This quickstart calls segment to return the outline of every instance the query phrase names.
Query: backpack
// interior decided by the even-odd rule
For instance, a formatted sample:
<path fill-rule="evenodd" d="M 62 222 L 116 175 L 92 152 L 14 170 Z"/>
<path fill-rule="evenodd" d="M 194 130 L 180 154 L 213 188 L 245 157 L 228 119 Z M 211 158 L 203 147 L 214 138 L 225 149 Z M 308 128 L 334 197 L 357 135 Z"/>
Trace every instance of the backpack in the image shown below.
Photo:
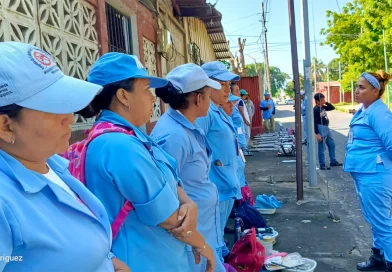
<path fill-rule="evenodd" d="M 255 228 L 253 228 L 243 236 L 239 241 L 235 243 L 230 254 L 228 258 L 228 263 L 234 267 L 237 271 L 246 272 L 259 272 L 264 264 L 266 256 L 265 254 L 265 250 L 262 244 L 256 240 L 256 232 Z"/>
<path fill-rule="evenodd" d="M 264 228 L 268 227 L 267 224 L 266 220 L 264 218 L 257 209 L 245 201 L 241 203 L 236 207 L 235 212 L 235 216 L 236 216 L 242 219 L 243 223 L 243 228 L 246 229 L 250 229 L 254 227 L 257 228 Z"/>
<path fill-rule="evenodd" d="M 94 125 L 90 130 L 85 133 L 88 136 L 84 140 L 75 143 L 71 145 L 65 153 L 61 154 L 61 156 L 69 160 L 69 170 L 71 174 L 85 185 L 85 162 L 87 149 L 90 142 L 102 134 L 114 132 L 118 132 L 137 137 L 136 136 L 133 130 L 128 130 L 122 127 L 113 124 L 109 122 L 101 122 Z M 133 205 L 127 199 L 123 206 L 120 210 L 116 217 L 111 225 L 112 231 L 112 238 L 113 240 L 116 236 L 127 216 L 130 211 L 134 210 Z"/>

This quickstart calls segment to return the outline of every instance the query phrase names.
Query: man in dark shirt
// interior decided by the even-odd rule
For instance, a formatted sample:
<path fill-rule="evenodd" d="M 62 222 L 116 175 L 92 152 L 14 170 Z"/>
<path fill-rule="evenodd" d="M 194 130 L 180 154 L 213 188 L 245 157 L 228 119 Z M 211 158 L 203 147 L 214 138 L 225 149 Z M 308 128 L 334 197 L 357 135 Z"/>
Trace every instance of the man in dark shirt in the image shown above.
<path fill-rule="evenodd" d="M 326 167 L 325 160 L 324 149 L 324 142 L 327 145 L 330 158 L 330 166 L 341 166 L 342 164 L 337 161 L 335 155 L 335 143 L 332 137 L 331 133 L 329 129 L 329 120 L 326 112 L 336 109 L 333 105 L 325 101 L 325 96 L 320 93 L 316 93 L 314 97 L 316 105 L 313 110 L 314 112 L 314 128 L 318 143 L 318 153 L 320 168 L 322 170 L 326 170 L 331 168 Z"/>

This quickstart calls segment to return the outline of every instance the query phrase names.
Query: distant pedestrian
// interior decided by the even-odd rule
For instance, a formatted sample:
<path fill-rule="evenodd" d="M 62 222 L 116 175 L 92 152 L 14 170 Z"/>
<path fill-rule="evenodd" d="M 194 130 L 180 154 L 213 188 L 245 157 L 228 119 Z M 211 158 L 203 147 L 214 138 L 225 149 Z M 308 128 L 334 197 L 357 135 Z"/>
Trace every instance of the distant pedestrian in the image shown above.
<path fill-rule="evenodd" d="M 268 134 L 269 133 L 273 133 L 275 130 L 275 123 L 274 119 L 275 111 L 275 104 L 273 100 L 271 98 L 269 93 L 264 93 L 264 95 L 265 99 L 260 103 L 260 108 L 263 112 L 263 124 L 264 132 Z"/>
<path fill-rule="evenodd" d="M 302 144 L 306 145 L 307 143 L 307 125 L 306 114 L 306 110 L 307 98 L 305 94 L 305 91 L 302 91 L 300 92 L 301 96 L 301 114 L 303 133 L 303 139 Z"/>
<path fill-rule="evenodd" d="M 243 101 L 245 102 L 245 106 L 247 110 L 249 119 L 249 125 L 245 126 L 245 133 L 248 143 L 251 136 L 252 119 L 254 115 L 255 111 L 254 105 L 252 101 L 249 99 L 249 95 L 246 90 L 242 89 L 241 91 L 240 89 L 240 94 Z"/>
<path fill-rule="evenodd" d="M 350 130 L 346 150 L 346 158 L 343 170 L 351 173 L 355 183 L 363 214 L 365 218 L 371 226 L 373 237 L 372 255 L 369 260 L 358 264 L 357 269 L 361 271 L 366 271 L 383 270 L 388 272 L 392 272 L 392 217 L 391 213 L 392 195 L 392 113 L 384 103 L 381 98 L 389 81 L 391 76 L 383 71 L 376 73 L 363 73 L 359 79 L 357 85 L 355 92 L 355 101 L 364 105 L 355 114 L 350 124 Z"/>
<path fill-rule="evenodd" d="M 317 138 L 318 144 L 318 153 L 320 168 L 322 170 L 326 170 L 330 168 L 326 167 L 324 151 L 324 143 L 327 145 L 330 159 L 330 166 L 339 166 L 343 165 L 336 160 L 335 151 L 335 143 L 332 137 L 329 127 L 329 120 L 326 112 L 336 109 L 331 103 L 325 101 L 325 96 L 320 93 L 315 93 L 314 97 L 316 105 L 313 110 L 314 112 L 314 130 Z"/>

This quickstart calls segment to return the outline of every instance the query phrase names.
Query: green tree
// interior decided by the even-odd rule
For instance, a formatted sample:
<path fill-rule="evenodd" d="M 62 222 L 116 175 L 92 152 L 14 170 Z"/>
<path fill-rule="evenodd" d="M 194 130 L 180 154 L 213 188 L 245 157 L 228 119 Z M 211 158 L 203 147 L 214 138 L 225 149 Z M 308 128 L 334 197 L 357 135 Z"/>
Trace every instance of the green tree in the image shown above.
<path fill-rule="evenodd" d="M 383 42 L 382 31 L 385 30 L 387 53 L 392 51 L 392 2 L 389 0 L 353 0 L 345 5 L 342 9 L 342 13 L 327 11 L 327 28 L 320 30 L 322 34 L 326 35 L 326 40 L 324 44 L 331 46 L 340 57 L 341 63 L 345 63 L 347 67 L 342 75 L 341 83 L 344 90 L 351 91 L 351 80 L 356 81 L 360 74 L 365 71 L 375 71 L 385 68 L 384 63 Z M 392 60 L 388 58 L 389 68 Z"/>
<path fill-rule="evenodd" d="M 287 97 L 288 96 L 294 98 L 295 96 L 294 81 L 289 81 L 285 86 L 284 91 Z M 300 84 L 300 90 L 303 90 L 304 84 L 304 78 L 302 74 L 299 74 Z"/>
<path fill-rule="evenodd" d="M 326 73 L 326 65 L 320 60 L 316 60 L 316 58 L 313 58 L 312 61 L 311 66 L 312 76 L 312 80 L 314 83 L 315 71 L 316 69 L 316 74 L 317 82 L 319 82 L 323 80 L 324 76 Z"/>
<path fill-rule="evenodd" d="M 281 71 L 280 68 L 274 66 L 270 66 L 271 88 L 272 96 L 276 97 L 280 89 L 281 90 L 285 88 L 286 82 L 290 77 L 289 75 Z M 256 63 L 255 67 L 255 64 L 249 64 L 245 66 L 246 68 L 246 76 L 255 76 L 258 74 L 264 74 L 264 63 Z M 259 73 L 256 73 L 256 68 L 257 66 L 257 72 Z"/>
<path fill-rule="evenodd" d="M 339 81 L 339 61 L 340 63 L 341 73 L 344 74 L 347 70 L 347 66 L 345 63 L 341 62 L 339 58 L 335 58 L 330 62 L 328 63 L 329 75 L 329 80 L 332 81 Z M 323 81 L 328 81 L 327 75 L 327 71 L 326 71 L 323 78 Z"/>

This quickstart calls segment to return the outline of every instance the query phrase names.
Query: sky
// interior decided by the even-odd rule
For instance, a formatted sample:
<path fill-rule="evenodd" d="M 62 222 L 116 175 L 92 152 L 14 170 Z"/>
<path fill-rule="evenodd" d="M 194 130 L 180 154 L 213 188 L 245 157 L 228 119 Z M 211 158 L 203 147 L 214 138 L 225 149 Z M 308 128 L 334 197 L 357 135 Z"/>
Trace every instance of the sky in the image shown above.
<path fill-rule="evenodd" d="M 264 62 L 261 44 L 257 42 L 261 33 L 261 6 L 262 0 L 207 0 L 213 4 L 217 2 L 216 8 L 222 13 L 222 24 L 225 31 L 226 37 L 230 42 L 230 47 L 233 54 L 238 50 L 238 37 L 246 38 L 245 55 L 246 64 L 254 63 L 253 57 L 258 62 Z M 269 0 L 269 6 L 267 12 L 267 36 L 269 56 L 269 65 L 278 67 L 284 72 L 292 76 L 292 70 L 290 44 L 290 37 L 288 7 L 288 0 Z M 320 34 L 320 30 L 327 27 L 327 22 L 326 11 L 329 10 L 338 12 L 349 0 L 308 0 L 309 18 L 309 31 L 311 46 L 311 58 L 316 57 L 327 64 L 333 59 L 337 57 L 333 49 L 328 46 L 321 46 L 320 42 L 324 42 L 326 37 Z M 302 37 L 302 18 L 300 0 L 294 0 L 295 4 L 295 11 L 297 35 L 297 45 L 299 65 L 299 71 L 303 74 L 302 56 L 303 58 Z"/>

